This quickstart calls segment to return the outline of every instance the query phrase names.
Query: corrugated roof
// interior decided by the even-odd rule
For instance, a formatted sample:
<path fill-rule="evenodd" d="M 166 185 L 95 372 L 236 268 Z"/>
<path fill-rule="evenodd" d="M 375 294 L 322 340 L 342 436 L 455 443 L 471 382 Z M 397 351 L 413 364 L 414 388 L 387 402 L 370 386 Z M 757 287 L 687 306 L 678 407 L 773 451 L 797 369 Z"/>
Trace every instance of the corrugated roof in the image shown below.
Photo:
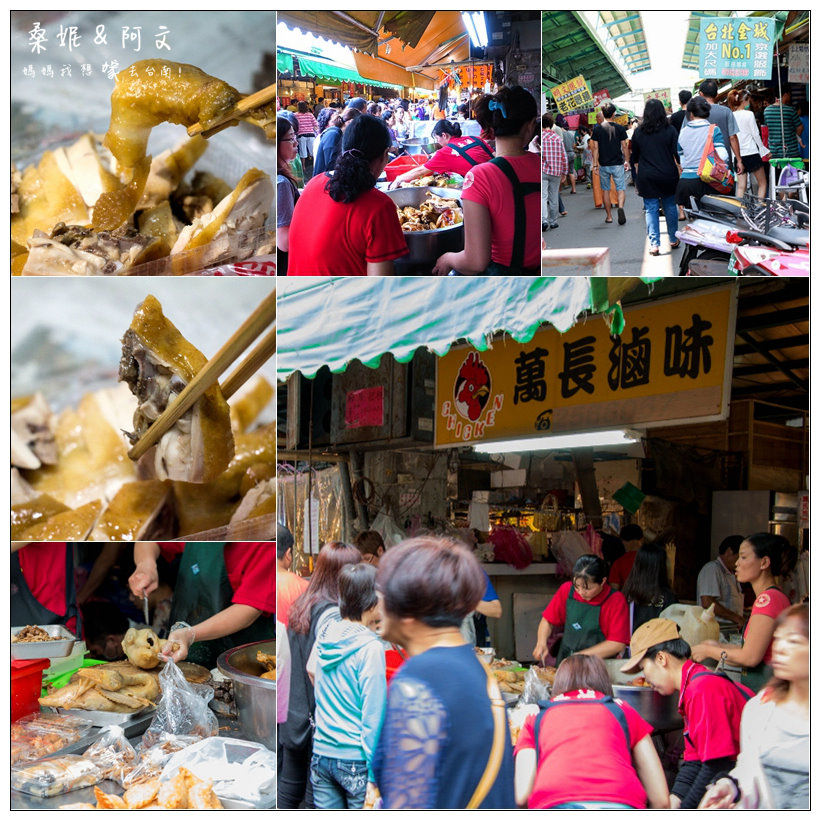
<path fill-rule="evenodd" d="M 606 88 L 613 99 L 631 90 L 629 83 L 604 46 L 593 33 L 580 12 L 562 11 L 543 11 L 542 16 L 542 85 L 546 90 L 581 74 L 589 83 L 593 92 Z"/>
<path fill-rule="evenodd" d="M 640 11 L 599 11 L 599 20 L 618 49 L 631 74 L 649 70 L 651 66 L 641 13 Z"/>

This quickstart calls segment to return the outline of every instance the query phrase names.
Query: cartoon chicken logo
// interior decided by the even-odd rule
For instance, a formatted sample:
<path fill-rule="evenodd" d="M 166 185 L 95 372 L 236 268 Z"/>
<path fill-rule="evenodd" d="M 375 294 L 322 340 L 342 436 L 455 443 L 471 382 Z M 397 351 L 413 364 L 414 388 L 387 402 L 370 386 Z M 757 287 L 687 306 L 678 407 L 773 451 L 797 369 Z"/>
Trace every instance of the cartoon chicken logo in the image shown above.
<path fill-rule="evenodd" d="M 477 421 L 480 417 L 490 398 L 491 392 L 491 379 L 489 371 L 476 352 L 471 352 L 462 364 L 455 381 L 454 390 L 455 407 L 459 414 L 464 418 L 472 422 Z"/>

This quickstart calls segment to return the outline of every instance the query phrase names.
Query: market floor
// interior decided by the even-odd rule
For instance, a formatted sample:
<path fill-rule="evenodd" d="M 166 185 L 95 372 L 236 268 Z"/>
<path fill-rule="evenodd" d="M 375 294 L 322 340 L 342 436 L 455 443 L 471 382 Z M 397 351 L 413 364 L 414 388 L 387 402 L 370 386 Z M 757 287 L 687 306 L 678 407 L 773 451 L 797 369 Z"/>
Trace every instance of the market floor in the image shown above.
<path fill-rule="evenodd" d="M 652 277 L 677 275 L 683 246 L 676 250 L 670 250 L 666 229 L 665 219 L 661 216 L 661 250 L 658 257 L 649 256 L 649 246 L 642 200 L 631 185 L 626 188 L 625 209 L 627 223 L 618 226 L 616 208 L 612 209 L 613 221 L 610 225 L 604 222 L 605 214 L 603 207 L 595 208 L 592 190 L 582 183 L 577 185 L 577 193 L 572 195 L 568 186 L 560 192 L 568 216 L 559 218 L 559 228 L 545 231 L 542 235 L 548 250 L 588 248 L 609 248 L 610 274 L 614 276 L 635 275 Z M 545 275 L 590 275 L 592 269 L 587 265 L 563 265 L 544 269 Z"/>

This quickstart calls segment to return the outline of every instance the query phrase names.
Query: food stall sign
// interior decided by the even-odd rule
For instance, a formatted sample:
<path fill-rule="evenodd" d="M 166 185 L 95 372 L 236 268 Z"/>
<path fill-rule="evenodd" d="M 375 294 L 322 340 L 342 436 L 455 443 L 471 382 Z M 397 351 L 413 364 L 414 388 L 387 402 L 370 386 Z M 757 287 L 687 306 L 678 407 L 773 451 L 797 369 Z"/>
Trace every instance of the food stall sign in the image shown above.
<path fill-rule="evenodd" d="M 345 428 L 350 429 L 365 427 L 382 427 L 384 423 L 384 389 L 382 385 L 348 392 L 345 398 Z"/>
<path fill-rule="evenodd" d="M 615 428 L 677 425 L 724 419 L 728 416 L 738 286 L 734 284 L 703 291 L 694 296 L 672 298 L 624 307 L 626 325 L 620 337 L 611 337 L 603 317 L 591 316 L 562 335 L 551 326 L 537 332 L 529 343 L 518 343 L 504 336 L 489 349 L 481 353 L 469 346 L 456 346 L 437 361 L 434 444 L 439 448 L 494 441 Z"/>
<path fill-rule="evenodd" d="M 602 89 L 593 93 L 593 99 L 594 107 L 599 107 L 602 103 L 611 99 L 608 89 Z"/>
<path fill-rule="evenodd" d="M 659 99 L 667 110 L 671 108 L 671 88 L 666 88 L 664 89 L 658 89 L 646 92 L 643 93 L 644 104 L 650 99 Z"/>
<path fill-rule="evenodd" d="M 798 84 L 808 84 L 810 81 L 810 47 L 808 43 L 794 43 L 789 46 L 788 55 L 789 63 L 788 82 Z"/>
<path fill-rule="evenodd" d="M 700 19 L 699 48 L 699 75 L 704 78 L 758 79 L 771 79 L 773 50 L 775 37 L 775 19 L 764 17 L 719 17 L 715 18 L 705 17 Z"/>
<path fill-rule="evenodd" d="M 566 114 L 592 107 L 594 101 L 588 85 L 581 74 L 566 82 L 555 86 L 550 90 L 560 112 Z"/>

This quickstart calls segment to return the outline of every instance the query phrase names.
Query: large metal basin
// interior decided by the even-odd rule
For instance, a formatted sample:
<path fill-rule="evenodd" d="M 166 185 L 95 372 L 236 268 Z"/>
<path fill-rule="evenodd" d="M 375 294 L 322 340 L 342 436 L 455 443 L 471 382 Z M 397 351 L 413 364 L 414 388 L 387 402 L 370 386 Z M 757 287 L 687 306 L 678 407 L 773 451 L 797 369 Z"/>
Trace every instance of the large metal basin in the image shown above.
<path fill-rule="evenodd" d="M 259 675 L 266 670 L 255 658 L 258 650 L 275 655 L 275 640 L 271 639 L 246 644 L 224 652 L 217 658 L 217 667 L 221 672 L 232 680 L 239 723 L 243 733 L 246 738 L 263 744 L 272 751 L 276 751 L 276 681 L 260 678 Z"/>
<path fill-rule="evenodd" d="M 411 155 L 426 154 L 432 154 L 438 149 L 438 145 L 426 138 L 409 138 L 411 139 L 399 140 L 399 145 L 404 149 L 406 153 Z"/>
<path fill-rule="evenodd" d="M 425 231 L 405 232 L 404 236 L 410 252 L 394 262 L 398 268 L 405 265 L 429 265 L 431 269 L 440 255 L 447 252 L 463 250 L 464 244 L 464 234 L 463 223 L 449 227 Z M 453 199 L 456 205 L 462 206 L 459 190 L 435 187 L 406 187 L 385 192 L 399 208 L 409 206 L 418 207 L 427 197 L 428 192 L 448 199 Z"/>
<path fill-rule="evenodd" d="M 627 703 L 658 731 L 668 731 L 681 728 L 684 722 L 678 711 L 678 694 L 662 695 L 649 687 L 628 685 L 639 673 L 627 675 L 619 671 L 619 667 L 626 662 L 622 659 L 605 659 L 610 678 L 613 683 L 614 696 Z"/>

